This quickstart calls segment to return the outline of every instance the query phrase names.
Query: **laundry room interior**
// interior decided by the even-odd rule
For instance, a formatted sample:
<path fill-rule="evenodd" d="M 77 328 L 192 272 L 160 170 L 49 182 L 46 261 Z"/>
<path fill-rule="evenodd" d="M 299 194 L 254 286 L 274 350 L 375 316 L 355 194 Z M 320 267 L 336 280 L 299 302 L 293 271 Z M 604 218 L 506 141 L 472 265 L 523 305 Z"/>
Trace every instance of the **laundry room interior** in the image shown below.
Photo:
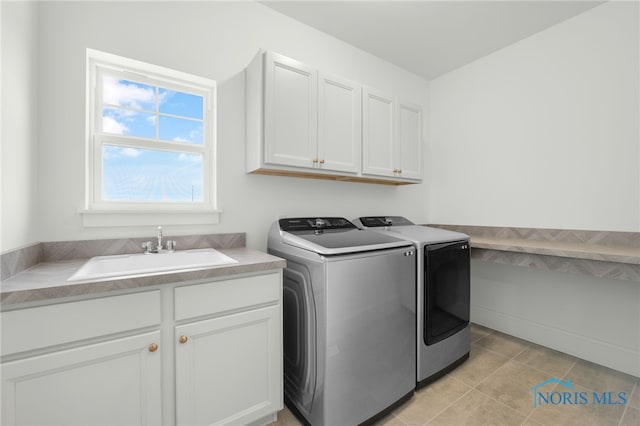
<path fill-rule="evenodd" d="M 157 332 L 160 350 L 144 347 L 146 355 L 161 352 L 179 329 L 241 311 L 244 306 L 272 309 L 270 319 L 282 320 L 282 292 L 282 281 L 285 262 L 267 246 L 278 221 L 301 218 L 351 221 L 366 218 L 395 218 L 456 235 L 433 243 L 464 241 L 469 247 L 468 359 L 414 392 L 410 401 L 386 411 L 376 424 L 481 424 L 480 407 L 491 407 L 494 424 L 569 424 L 575 417 L 594 424 L 640 425 L 640 2 L 627 0 L 579 1 L 197 1 L 5 1 L 1 2 L 1 196 L 2 324 L 3 424 L 36 423 L 58 411 L 43 411 L 42 417 L 21 417 L 20 409 L 50 397 L 37 383 L 24 388 L 35 396 L 20 405 L 23 371 L 38 365 L 36 359 L 107 342 L 107 336 L 130 339 Z M 97 139 L 118 139 L 93 126 L 92 60 L 109 71 L 114 58 L 212 82 L 210 136 L 203 205 L 141 208 L 96 202 L 102 177 L 93 162 L 103 151 L 91 147 Z M 284 407 L 281 364 L 268 374 L 269 397 L 248 390 L 244 401 L 257 414 L 240 418 L 242 403 L 227 404 L 238 412 L 203 421 L 180 401 L 190 388 L 196 402 L 206 382 L 182 386 L 179 378 L 144 385 L 159 388 L 156 401 L 131 408 L 132 418 L 150 407 L 148 424 L 322 424 L 322 417 L 307 418 Z M 74 282 L 67 279 L 93 256 L 141 253 L 140 244 L 157 240 L 161 252 L 160 240 L 178 242 L 174 250 L 215 248 L 233 259 L 210 270 L 109 278 Z M 104 299 L 148 295 L 154 291 L 160 296 L 144 300 L 161 314 L 143 319 L 123 314 L 120 326 L 36 345 L 22 342 L 31 339 L 28 313 L 47 308 L 45 318 L 67 317 L 66 306 Z M 319 147 L 331 132 L 321 125 L 344 111 L 318 106 L 342 95 L 320 87 L 347 89 L 357 102 L 353 129 L 337 126 L 357 140 L 353 149 L 331 164 L 331 148 Z M 570 378 L 576 391 L 624 394 L 609 404 L 549 403 L 550 407 L 534 407 L 535 386 L 555 376 L 558 390 Z M 239 303 L 216 311 L 191 309 L 203 299 L 180 289 L 235 277 L 247 285 L 228 299 Z M 291 93 L 312 80 L 313 100 L 288 104 L 270 91 L 282 83 Z M 156 362 L 164 377 L 174 377 L 183 357 L 179 347 Z M 311 234 L 328 225 L 306 224 L 279 230 L 316 243 Z M 557 369 L 531 364 L 544 358 L 559 359 Z M 268 348 L 269 356 L 281 359 L 282 341 Z M 269 271 L 268 287 L 249 280 Z M 180 301 L 189 298 L 189 312 L 180 317 Z M 282 330 L 274 326 L 268 339 L 282 339 Z M 91 422 L 96 412 L 88 408 L 83 421 Z M 520 365 L 531 366 L 531 377 L 517 369 Z M 270 402 L 263 410 L 256 401 L 263 397 Z M 385 130 L 393 142 L 380 141 Z M 406 146 L 396 141 L 414 137 Z M 306 155 L 310 164 L 296 163 Z"/>

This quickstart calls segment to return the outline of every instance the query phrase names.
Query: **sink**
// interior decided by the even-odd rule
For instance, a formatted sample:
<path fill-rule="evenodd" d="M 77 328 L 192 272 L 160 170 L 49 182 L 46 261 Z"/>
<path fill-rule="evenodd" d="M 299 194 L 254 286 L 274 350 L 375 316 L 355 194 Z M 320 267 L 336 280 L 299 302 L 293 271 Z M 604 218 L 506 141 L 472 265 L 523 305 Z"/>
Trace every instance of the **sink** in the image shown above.
<path fill-rule="evenodd" d="M 73 275 L 67 281 L 85 280 L 121 276 L 147 274 L 161 272 L 197 269 L 227 264 L 237 263 L 237 261 L 214 249 L 196 249 L 156 254 L 131 254 L 104 256 L 98 256 L 90 259 Z"/>

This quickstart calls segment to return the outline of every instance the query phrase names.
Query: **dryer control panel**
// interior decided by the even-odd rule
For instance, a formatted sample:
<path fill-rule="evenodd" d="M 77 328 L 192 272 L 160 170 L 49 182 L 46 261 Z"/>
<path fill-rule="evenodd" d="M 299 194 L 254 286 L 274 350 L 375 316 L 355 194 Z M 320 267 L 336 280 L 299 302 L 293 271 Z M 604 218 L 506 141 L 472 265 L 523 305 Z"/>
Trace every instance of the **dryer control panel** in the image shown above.
<path fill-rule="evenodd" d="M 400 226 L 407 226 L 414 225 L 412 222 L 405 218 L 400 216 L 370 216 L 368 217 L 360 217 L 359 219 L 364 227 L 377 227 Z"/>

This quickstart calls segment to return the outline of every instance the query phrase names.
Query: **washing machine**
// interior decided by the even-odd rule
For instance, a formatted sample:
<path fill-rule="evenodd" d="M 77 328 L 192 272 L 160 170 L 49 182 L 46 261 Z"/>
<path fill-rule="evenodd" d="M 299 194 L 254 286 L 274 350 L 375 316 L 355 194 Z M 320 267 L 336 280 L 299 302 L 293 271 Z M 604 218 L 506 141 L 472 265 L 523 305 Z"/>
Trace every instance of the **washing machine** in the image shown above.
<path fill-rule="evenodd" d="M 416 273 L 417 320 L 416 327 L 417 364 L 416 369 L 416 386 L 420 387 L 433 381 L 455 368 L 469 357 L 470 345 L 470 253 L 469 236 L 462 233 L 431 227 L 416 225 L 406 218 L 398 216 L 368 216 L 353 220 L 354 224 L 364 229 L 372 230 L 378 233 L 411 241 L 417 252 Z"/>
<path fill-rule="evenodd" d="M 285 403 L 302 422 L 314 426 L 356 425 L 376 420 L 411 396 L 415 387 L 416 364 L 415 249 L 410 242 L 388 235 L 359 229 L 345 218 L 281 218 L 270 227 L 267 252 L 287 260 L 287 265 L 283 272 L 283 331 Z"/>

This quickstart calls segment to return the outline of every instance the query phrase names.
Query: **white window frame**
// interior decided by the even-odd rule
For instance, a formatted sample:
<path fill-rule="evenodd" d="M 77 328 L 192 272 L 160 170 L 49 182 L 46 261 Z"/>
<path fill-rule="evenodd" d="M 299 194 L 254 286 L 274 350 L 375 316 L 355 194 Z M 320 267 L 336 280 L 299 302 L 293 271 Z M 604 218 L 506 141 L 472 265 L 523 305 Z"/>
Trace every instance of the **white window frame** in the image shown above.
<path fill-rule="evenodd" d="M 217 207 L 216 126 L 216 102 L 217 86 L 214 80 L 87 48 L 86 94 L 85 206 L 81 211 L 84 226 L 117 226 L 155 224 L 205 224 L 218 223 L 220 211 Z M 203 141 L 202 145 L 165 141 L 153 141 L 143 138 L 110 134 L 102 131 L 102 76 L 104 72 L 116 74 L 118 78 L 126 78 L 143 83 L 196 94 L 203 96 L 204 107 L 203 122 Z M 165 150 L 171 152 L 182 152 L 199 153 L 203 155 L 203 201 L 198 203 L 140 202 L 106 201 L 102 200 L 102 144 L 126 146 L 133 146 L 143 149 Z"/>

